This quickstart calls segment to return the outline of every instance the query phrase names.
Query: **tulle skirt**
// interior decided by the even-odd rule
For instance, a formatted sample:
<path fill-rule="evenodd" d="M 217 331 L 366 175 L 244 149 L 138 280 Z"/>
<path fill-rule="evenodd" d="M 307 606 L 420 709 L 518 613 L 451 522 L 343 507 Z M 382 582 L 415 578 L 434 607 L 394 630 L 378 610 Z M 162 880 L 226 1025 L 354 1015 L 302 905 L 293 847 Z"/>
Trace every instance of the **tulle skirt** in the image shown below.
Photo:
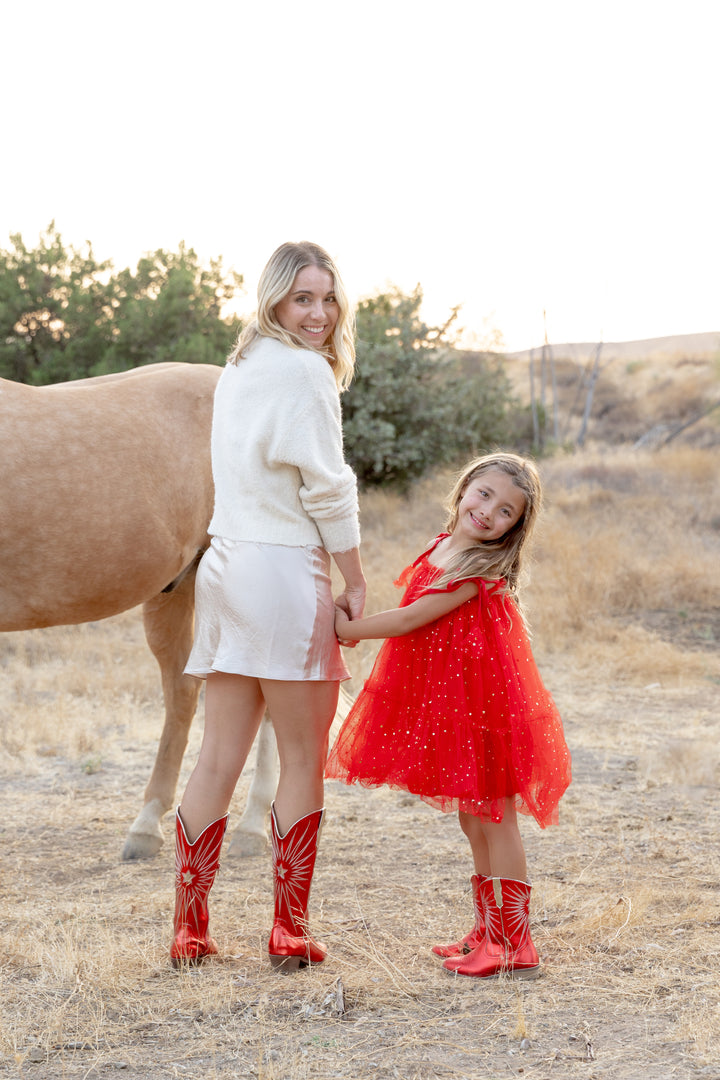
<path fill-rule="evenodd" d="M 502 821 L 508 798 L 518 811 L 532 815 L 542 827 L 558 820 L 558 803 L 570 780 L 570 757 L 558 711 L 536 668 L 522 617 L 511 600 L 490 593 L 481 581 L 479 594 L 444 617 L 405 636 L 384 641 L 371 674 L 342 727 L 328 760 L 326 777 L 369 786 L 387 785 L 411 792 L 445 811 L 464 811 L 491 821 Z M 409 602 L 437 576 L 437 568 L 420 566 L 402 603 Z"/>

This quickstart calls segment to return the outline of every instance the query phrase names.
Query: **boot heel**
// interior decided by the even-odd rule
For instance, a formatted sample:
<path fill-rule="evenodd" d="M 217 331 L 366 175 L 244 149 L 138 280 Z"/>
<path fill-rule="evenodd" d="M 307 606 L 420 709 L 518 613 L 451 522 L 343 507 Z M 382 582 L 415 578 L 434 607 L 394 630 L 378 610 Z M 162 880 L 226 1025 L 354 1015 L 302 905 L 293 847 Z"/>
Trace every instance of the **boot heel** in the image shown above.
<path fill-rule="evenodd" d="M 308 966 L 307 961 L 304 957 L 298 956 L 286 956 L 269 954 L 269 958 L 272 968 L 282 974 L 288 974 L 296 971 Z"/>
<path fill-rule="evenodd" d="M 201 954 L 194 956 L 171 956 L 171 965 L 174 969 L 178 970 L 197 967 L 206 960 L 206 956 L 211 956 L 215 954 L 207 953 L 209 954 Z"/>
<path fill-rule="evenodd" d="M 514 968 L 508 971 L 508 977 L 514 980 L 533 980 L 539 977 L 541 972 L 541 967 L 539 966 L 524 969 L 520 968 Z"/>

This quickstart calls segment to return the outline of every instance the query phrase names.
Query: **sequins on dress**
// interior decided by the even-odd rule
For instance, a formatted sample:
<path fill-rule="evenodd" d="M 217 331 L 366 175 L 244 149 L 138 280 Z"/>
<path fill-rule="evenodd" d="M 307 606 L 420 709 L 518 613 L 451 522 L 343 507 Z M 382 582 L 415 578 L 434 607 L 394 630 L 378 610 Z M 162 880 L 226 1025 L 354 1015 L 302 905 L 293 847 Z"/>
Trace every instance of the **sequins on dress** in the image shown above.
<path fill-rule="evenodd" d="M 537 670 L 522 617 L 512 599 L 502 594 L 502 583 L 477 579 L 479 593 L 443 617 L 404 636 L 387 639 L 381 646 L 371 673 L 343 725 L 327 762 L 326 777 L 369 786 L 387 785 L 412 792 L 444 811 L 465 811 L 491 821 L 502 820 L 506 798 L 512 798 L 518 811 L 532 815 L 542 828 L 557 821 L 559 800 L 571 780 L 570 759 L 559 713 Z M 407 606 L 429 589 L 442 572 L 427 560 L 442 535 L 394 584 L 407 587 L 400 606 Z"/>

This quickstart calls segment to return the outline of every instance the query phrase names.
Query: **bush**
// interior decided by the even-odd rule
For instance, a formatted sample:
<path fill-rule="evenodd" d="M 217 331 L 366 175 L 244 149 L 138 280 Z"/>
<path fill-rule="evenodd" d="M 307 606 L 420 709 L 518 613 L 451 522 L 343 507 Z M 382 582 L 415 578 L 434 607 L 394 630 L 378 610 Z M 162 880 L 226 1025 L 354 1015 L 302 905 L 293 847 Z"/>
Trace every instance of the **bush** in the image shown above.
<path fill-rule="evenodd" d="M 419 316 L 423 296 L 419 286 L 408 296 L 395 289 L 362 301 L 357 309 L 357 361 L 355 381 L 342 399 L 346 454 L 363 487 L 389 483 L 404 488 L 434 465 L 454 463 L 505 441 L 509 432 L 505 416 L 511 400 L 510 387 L 498 360 L 490 354 L 474 354 L 472 364 L 453 348 L 448 334 L 457 314 L 454 310 L 444 327 L 428 327 Z"/>
<path fill-rule="evenodd" d="M 161 251 L 142 257 L 134 273 L 127 269 L 116 274 L 110 262 L 97 263 L 90 245 L 82 252 L 64 245 L 52 223 L 31 251 L 18 234 L 11 237 L 11 250 L 0 252 L 0 376 L 31 384 L 46 384 L 115 372 L 165 360 L 223 364 L 238 330 L 238 321 L 223 318 L 221 311 L 243 281 L 237 273 L 224 273 L 220 259 L 212 262 L 208 268 L 201 267 L 194 251 L 181 244 L 178 254 Z"/>

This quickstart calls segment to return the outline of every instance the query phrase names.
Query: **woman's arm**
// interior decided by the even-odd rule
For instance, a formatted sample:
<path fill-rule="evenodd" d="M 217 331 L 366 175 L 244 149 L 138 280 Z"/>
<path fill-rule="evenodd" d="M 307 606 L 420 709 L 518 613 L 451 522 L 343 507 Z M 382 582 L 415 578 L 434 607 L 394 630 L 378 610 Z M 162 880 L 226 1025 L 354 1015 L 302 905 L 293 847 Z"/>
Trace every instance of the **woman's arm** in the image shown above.
<path fill-rule="evenodd" d="M 345 552 L 359 545 L 358 501 L 356 476 L 344 459 L 340 402 L 332 369 L 325 358 L 309 350 L 298 350 L 282 386 L 288 414 L 278 439 L 276 459 L 299 470 L 301 481 L 297 495 L 304 510 L 314 522 L 319 532 L 323 546 L 330 552 Z"/>
<path fill-rule="evenodd" d="M 342 643 L 346 641 L 352 642 L 367 639 L 402 636 L 440 618 L 471 598 L 478 593 L 477 583 L 468 580 L 454 590 L 425 594 L 407 606 L 381 612 L 365 618 L 351 620 L 341 608 L 336 608 L 335 630 Z"/>

